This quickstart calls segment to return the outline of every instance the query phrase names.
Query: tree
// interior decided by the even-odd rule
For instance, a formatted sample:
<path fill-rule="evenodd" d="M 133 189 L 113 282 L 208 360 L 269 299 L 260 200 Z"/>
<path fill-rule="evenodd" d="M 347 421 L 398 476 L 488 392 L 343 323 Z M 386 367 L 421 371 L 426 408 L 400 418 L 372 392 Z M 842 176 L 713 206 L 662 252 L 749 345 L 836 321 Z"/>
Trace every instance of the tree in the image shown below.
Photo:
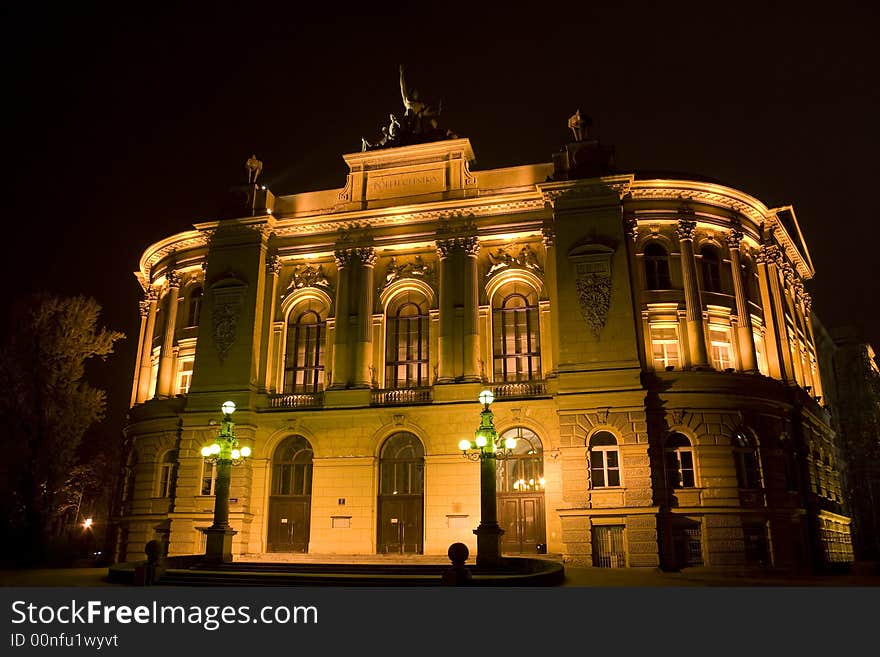
<path fill-rule="evenodd" d="M 94 299 L 78 296 L 69 298 L 41 295 L 16 311 L 14 319 L 0 350 L 0 442 L 3 446 L 2 466 L 6 471 L 0 486 L 7 536 L 11 536 L 22 554 L 35 561 L 45 557 L 48 545 L 62 533 L 67 512 L 66 488 L 74 467 L 78 448 L 87 429 L 105 416 L 106 392 L 94 388 L 83 380 L 86 361 L 96 357 L 106 360 L 117 340 L 124 338 L 122 333 L 97 327 L 101 307 Z"/>

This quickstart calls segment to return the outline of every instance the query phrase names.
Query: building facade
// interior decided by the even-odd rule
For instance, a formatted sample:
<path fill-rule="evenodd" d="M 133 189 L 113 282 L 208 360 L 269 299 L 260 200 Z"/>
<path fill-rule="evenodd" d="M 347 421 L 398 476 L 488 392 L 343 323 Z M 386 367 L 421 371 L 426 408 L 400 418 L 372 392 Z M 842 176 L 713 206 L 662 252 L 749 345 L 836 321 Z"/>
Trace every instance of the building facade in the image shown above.
<path fill-rule="evenodd" d="M 212 523 L 214 475 L 199 453 L 217 434 L 221 402 L 234 401 L 237 439 L 252 448 L 252 459 L 233 469 L 230 506 L 235 558 L 270 552 L 329 554 L 445 554 L 451 542 L 466 542 L 474 552 L 480 511 L 479 466 L 462 457 L 457 445 L 479 426 L 479 391 L 493 390 L 495 425 L 502 436 L 518 438 L 512 458 L 498 462 L 497 501 L 506 554 L 557 553 L 572 561 L 608 567 L 767 566 L 805 571 L 851 558 L 852 549 L 834 454 L 836 440 L 824 408 L 805 282 L 815 273 L 791 207 L 770 208 L 742 191 L 691 177 L 613 171 L 609 151 L 577 129 L 573 140 L 548 163 L 474 172 L 470 141 L 454 136 L 343 155 L 350 171 L 342 188 L 276 197 L 251 174 L 221 217 L 155 243 L 144 252 L 137 275 L 145 294 L 127 434 L 132 446 L 125 492 L 121 558 L 138 558 L 153 537 L 166 541 L 170 555 L 204 551 L 204 529 Z"/>

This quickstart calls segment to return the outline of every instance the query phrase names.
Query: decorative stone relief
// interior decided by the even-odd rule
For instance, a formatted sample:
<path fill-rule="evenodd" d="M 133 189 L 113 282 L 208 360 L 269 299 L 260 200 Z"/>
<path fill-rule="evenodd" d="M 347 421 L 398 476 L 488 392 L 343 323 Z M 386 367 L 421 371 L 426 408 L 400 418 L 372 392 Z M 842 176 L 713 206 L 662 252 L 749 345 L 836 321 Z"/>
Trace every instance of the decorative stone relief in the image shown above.
<path fill-rule="evenodd" d="M 502 270 L 510 268 L 517 268 L 533 270 L 540 275 L 543 275 L 543 269 L 538 261 L 536 252 L 528 245 L 524 245 L 517 250 L 516 245 L 510 246 L 503 245 L 488 252 L 488 257 L 491 265 L 485 277 L 490 278 Z"/>
<path fill-rule="evenodd" d="M 414 260 L 400 262 L 396 256 L 392 256 L 386 265 L 383 289 L 398 279 L 409 278 L 414 278 L 428 281 L 433 278 L 434 270 L 431 266 L 424 262 L 420 255 L 416 255 Z"/>
<path fill-rule="evenodd" d="M 287 291 L 294 289 L 301 289 L 307 287 L 323 288 L 329 291 L 332 287 L 329 280 L 326 276 L 323 270 L 323 265 L 299 264 L 294 268 L 293 277 Z"/>
<path fill-rule="evenodd" d="M 239 304 L 235 303 L 234 300 L 229 299 L 221 303 L 215 303 L 212 315 L 212 321 L 213 335 L 220 359 L 222 363 L 234 341 L 239 312 Z"/>
<path fill-rule="evenodd" d="M 611 258 L 614 252 L 610 247 L 596 243 L 590 243 L 575 248 L 568 255 L 574 266 L 574 277 L 581 314 L 596 340 L 605 326 L 610 308 L 612 286 L 611 269 Z"/>

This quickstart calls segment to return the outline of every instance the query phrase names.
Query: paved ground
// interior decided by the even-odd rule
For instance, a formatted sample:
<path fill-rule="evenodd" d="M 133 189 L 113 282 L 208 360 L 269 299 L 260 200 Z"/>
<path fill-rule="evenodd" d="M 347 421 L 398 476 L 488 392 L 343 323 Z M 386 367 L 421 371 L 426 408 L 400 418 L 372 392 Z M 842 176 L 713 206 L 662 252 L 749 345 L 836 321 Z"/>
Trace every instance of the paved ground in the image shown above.
<path fill-rule="evenodd" d="M 845 575 L 784 577 L 769 575 L 725 573 L 707 568 L 692 568 L 679 573 L 665 573 L 652 569 L 605 569 L 567 565 L 565 586 L 586 587 L 685 587 L 732 586 L 880 586 L 880 575 L 864 576 Z M 106 581 L 107 568 L 68 568 L 56 569 L 0 570 L 0 586 L 82 586 L 86 587 L 119 586 Z"/>

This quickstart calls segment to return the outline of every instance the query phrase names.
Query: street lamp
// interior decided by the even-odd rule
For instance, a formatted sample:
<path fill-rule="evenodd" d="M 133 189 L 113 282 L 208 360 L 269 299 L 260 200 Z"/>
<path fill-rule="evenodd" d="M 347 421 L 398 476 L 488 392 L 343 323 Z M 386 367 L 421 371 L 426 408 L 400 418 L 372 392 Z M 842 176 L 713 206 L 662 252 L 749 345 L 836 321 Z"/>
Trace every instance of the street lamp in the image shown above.
<path fill-rule="evenodd" d="M 499 526 L 497 520 L 496 485 L 496 460 L 509 458 L 516 446 L 517 438 L 508 437 L 501 446 L 498 442 L 499 438 L 493 423 L 493 414 L 489 406 L 494 400 L 494 394 L 489 390 L 483 390 L 478 397 L 483 406 L 480 424 L 475 433 L 473 441 L 462 439 L 458 445 L 464 457 L 472 461 L 480 461 L 480 483 L 481 517 L 479 526 L 474 532 L 477 537 L 477 553 L 476 562 L 478 567 L 495 568 L 500 565 L 500 538 L 504 531 Z"/>
<path fill-rule="evenodd" d="M 251 455 L 249 446 L 240 446 L 234 434 L 234 424 L 231 417 L 236 408 L 234 402 L 228 401 L 221 405 L 223 418 L 219 435 L 212 444 L 202 447 L 201 454 L 206 463 L 216 467 L 215 502 L 213 522 L 212 526 L 204 530 L 206 534 L 206 547 L 205 560 L 215 562 L 232 562 L 232 538 L 236 532 L 229 526 L 229 496 L 231 477 L 231 467 L 242 463 Z"/>

